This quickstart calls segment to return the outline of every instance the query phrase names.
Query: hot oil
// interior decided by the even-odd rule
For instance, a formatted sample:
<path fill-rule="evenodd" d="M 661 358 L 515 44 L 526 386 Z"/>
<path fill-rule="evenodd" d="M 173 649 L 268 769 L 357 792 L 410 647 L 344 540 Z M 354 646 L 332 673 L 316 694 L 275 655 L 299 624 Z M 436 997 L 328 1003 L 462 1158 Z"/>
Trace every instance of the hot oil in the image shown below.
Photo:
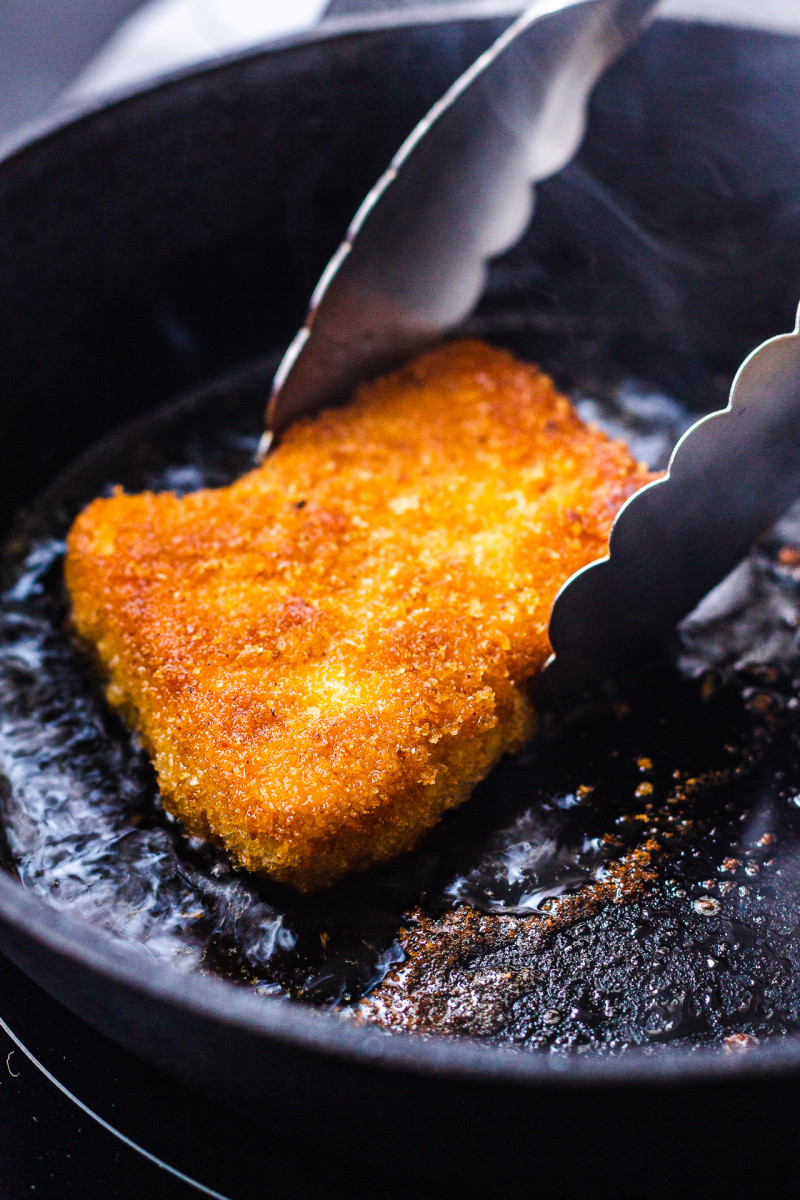
<path fill-rule="evenodd" d="M 800 732 L 796 633 L 800 616 L 800 527 L 785 522 L 684 629 L 676 647 L 679 668 L 649 679 L 637 695 L 596 709 L 499 767 L 461 810 L 450 815 L 412 856 L 319 896 L 305 899 L 234 870 L 216 848 L 186 837 L 160 806 L 153 770 L 136 739 L 108 709 L 91 664 L 70 634 L 62 571 L 65 531 L 82 504 L 114 487 L 185 490 L 225 484 L 250 466 L 261 427 L 262 391 L 242 388 L 172 408 L 98 447 L 52 488 L 15 532 L 5 554 L 5 588 L 0 621 L 0 757 L 3 818 L 9 863 L 33 892 L 185 969 L 219 973 L 273 997 L 294 997 L 389 1027 L 470 1034 L 555 1051 L 712 1041 L 734 1048 L 797 1029 L 800 1014 Z M 671 401 L 630 383 L 606 401 L 581 398 L 582 414 L 628 431 L 636 454 L 659 466 L 689 417 Z"/>
<path fill-rule="evenodd" d="M 650 688 L 614 710 L 593 714 L 538 753 L 537 765 L 508 767 L 536 780 L 543 822 L 576 794 L 575 780 L 582 777 L 585 799 L 569 806 L 560 844 L 583 850 L 581 839 L 601 826 L 605 857 L 581 886 L 543 887 L 538 919 L 523 915 L 515 892 L 505 909 L 496 901 L 501 885 L 509 892 L 508 873 L 497 869 L 498 851 L 468 875 L 470 908 L 433 912 L 429 904 L 414 912 L 405 932 L 406 961 L 362 1004 L 363 1015 L 384 1025 L 429 1033 L 441 1029 L 558 1050 L 621 1050 L 635 1044 L 659 1049 L 672 1042 L 717 1042 L 732 1050 L 750 1046 L 752 1039 L 796 1030 L 800 1003 L 800 826 L 796 788 L 800 778 L 800 726 L 792 703 L 795 686 L 789 674 L 764 682 L 761 668 L 744 670 L 736 682 L 716 672 L 679 684 L 669 675 L 649 679 Z M 495 847 L 518 832 L 511 823 L 495 837 Z M 573 785 L 569 793 L 557 790 L 559 774 Z"/>

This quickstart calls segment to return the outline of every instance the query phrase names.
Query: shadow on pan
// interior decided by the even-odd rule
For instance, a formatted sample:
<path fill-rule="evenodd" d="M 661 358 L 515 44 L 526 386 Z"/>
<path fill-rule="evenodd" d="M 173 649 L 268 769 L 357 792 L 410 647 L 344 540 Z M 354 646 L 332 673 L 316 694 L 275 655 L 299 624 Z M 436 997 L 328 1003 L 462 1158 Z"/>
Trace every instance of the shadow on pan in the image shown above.
<path fill-rule="evenodd" d="M 298 325 L 311 287 L 360 199 L 415 121 L 502 27 L 501 21 L 456 20 L 356 30 L 347 34 L 296 39 L 291 45 L 194 72 L 39 134 L 0 166 L 1 360 L 4 365 L 2 515 L 5 524 L 96 438 L 185 391 L 203 390 L 228 373 L 253 394 L 267 382 L 270 361 Z M 523 243 L 494 266 L 486 299 L 470 326 L 543 363 L 564 387 L 600 398 L 618 395 L 632 379 L 692 410 L 717 407 L 741 358 L 764 337 L 790 328 L 800 289 L 800 61 L 795 40 L 779 36 L 663 22 L 604 80 L 593 102 L 589 134 L 578 161 L 539 191 L 536 220 Z M 469 1157 L 482 1136 L 501 1155 L 558 1165 L 546 1147 L 563 1146 L 565 1128 L 595 1148 L 611 1144 L 621 1122 L 643 1146 L 653 1143 L 667 1114 L 684 1147 L 698 1113 L 725 1114 L 710 1138 L 710 1156 L 743 1142 L 747 1122 L 795 1103 L 800 1044 L 791 1035 L 733 1056 L 675 1047 L 655 1055 L 541 1055 L 471 1042 L 394 1036 L 294 1004 L 269 1001 L 206 974 L 182 974 L 46 905 L 7 873 L 0 878 L 3 947 L 12 958 L 74 1011 L 139 1054 L 207 1093 L 266 1118 L 277 1108 L 375 1130 L 386 1110 L 408 1112 L 407 1137 L 447 1136 L 453 1154 Z M 739 691 L 788 708 L 794 681 L 754 675 Z M 726 645 L 725 667 L 741 658 L 740 645 Z M 788 666 L 794 647 L 790 630 L 780 648 Z M 777 1139 L 786 1124 L 774 1119 L 765 1138 Z M 672 1011 L 664 1004 L 657 1015 L 666 1029 Z"/>

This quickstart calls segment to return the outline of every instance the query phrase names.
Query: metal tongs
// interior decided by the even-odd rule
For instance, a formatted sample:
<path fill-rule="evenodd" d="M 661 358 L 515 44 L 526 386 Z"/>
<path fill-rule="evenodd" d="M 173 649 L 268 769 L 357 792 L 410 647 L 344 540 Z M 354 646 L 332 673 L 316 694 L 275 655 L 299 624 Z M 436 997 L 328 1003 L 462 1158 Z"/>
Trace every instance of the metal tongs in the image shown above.
<path fill-rule="evenodd" d="M 460 77 L 411 134 L 362 205 L 315 289 L 306 322 L 291 344 L 276 375 L 267 416 L 268 440 L 299 417 L 346 398 L 359 382 L 438 341 L 470 313 L 484 288 L 487 261 L 512 246 L 528 226 L 533 206 L 532 186 L 567 165 L 582 142 L 589 94 L 604 70 L 643 32 L 657 0 L 542 0 L 531 7 Z M 800 324 L 793 333 L 766 342 L 747 359 L 735 378 L 728 407 L 693 424 L 675 448 L 665 477 L 641 489 L 620 510 L 612 527 L 609 555 L 576 573 L 559 591 L 548 630 L 554 651 L 540 679 L 539 704 L 564 708 L 664 642 L 676 625 L 739 561 L 800 492 Z"/>

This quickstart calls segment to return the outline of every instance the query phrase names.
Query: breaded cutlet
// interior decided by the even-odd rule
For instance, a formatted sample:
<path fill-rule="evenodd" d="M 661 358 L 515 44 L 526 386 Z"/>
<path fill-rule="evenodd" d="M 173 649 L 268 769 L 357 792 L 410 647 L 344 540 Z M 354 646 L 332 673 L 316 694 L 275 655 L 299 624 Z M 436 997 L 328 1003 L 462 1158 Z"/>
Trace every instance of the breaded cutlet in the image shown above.
<path fill-rule="evenodd" d="M 505 752 L 519 750 L 535 726 L 528 688 L 548 655 L 547 619 L 556 590 L 574 571 L 605 552 L 611 520 L 624 499 L 650 478 L 624 447 L 583 423 L 544 373 L 478 341 L 464 341 L 436 348 L 395 373 L 361 388 L 349 404 L 295 424 L 261 466 L 229 486 L 186 495 L 143 493 L 95 500 L 76 520 L 69 535 L 66 574 L 77 632 L 93 648 L 106 674 L 108 699 L 139 731 L 155 763 L 164 804 L 193 833 L 223 844 L 235 864 L 310 891 L 411 849 L 448 809 L 460 804 Z"/>

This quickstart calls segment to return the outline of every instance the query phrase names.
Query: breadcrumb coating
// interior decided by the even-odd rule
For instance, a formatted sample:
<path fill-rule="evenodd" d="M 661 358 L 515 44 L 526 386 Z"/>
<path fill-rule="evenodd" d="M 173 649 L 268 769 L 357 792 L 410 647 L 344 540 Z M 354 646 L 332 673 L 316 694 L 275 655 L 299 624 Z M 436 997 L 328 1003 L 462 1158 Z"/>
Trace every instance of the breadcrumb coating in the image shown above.
<path fill-rule="evenodd" d="M 573 572 L 605 552 L 611 520 L 623 501 L 650 478 L 623 446 L 585 425 L 542 372 L 478 341 L 464 341 L 436 348 L 394 374 L 361 388 L 350 404 L 295 424 L 263 464 L 230 486 L 186 495 L 143 493 L 96 500 L 77 518 L 69 535 L 66 571 L 76 629 L 97 654 L 108 678 L 107 699 L 137 727 L 153 759 L 164 803 L 192 833 L 221 842 L 236 864 L 309 891 L 411 849 L 447 810 L 461 803 L 505 752 L 519 750 L 535 726 L 528 688 L 550 652 L 546 628 L 555 592 Z"/>

